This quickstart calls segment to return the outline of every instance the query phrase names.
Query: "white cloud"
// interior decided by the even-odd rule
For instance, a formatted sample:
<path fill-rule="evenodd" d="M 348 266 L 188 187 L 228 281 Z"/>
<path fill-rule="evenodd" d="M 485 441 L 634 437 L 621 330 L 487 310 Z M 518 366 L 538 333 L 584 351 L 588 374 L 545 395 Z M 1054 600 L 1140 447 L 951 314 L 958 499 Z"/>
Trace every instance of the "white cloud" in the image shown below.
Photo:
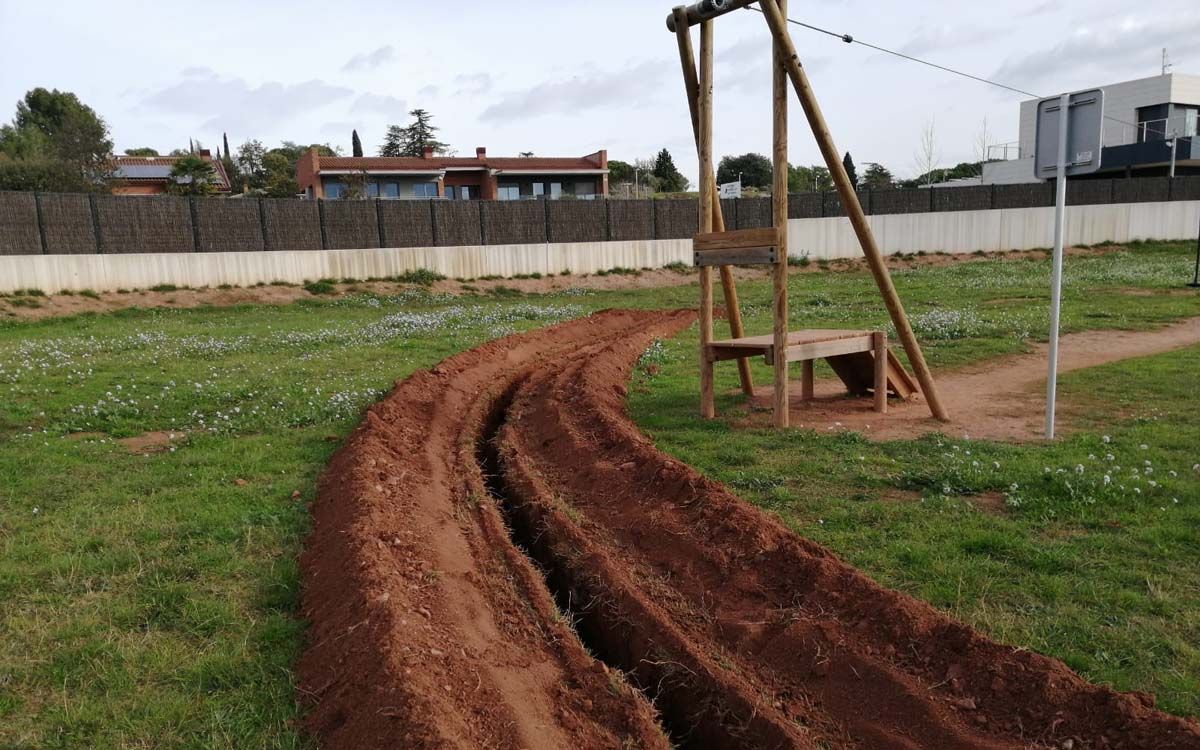
<path fill-rule="evenodd" d="M 651 101 L 659 96 L 658 86 L 665 81 L 666 72 L 670 69 L 665 60 L 647 62 L 614 71 L 592 71 L 566 79 L 541 83 L 526 89 L 508 93 L 497 102 L 486 108 L 480 116 L 482 120 L 510 120 L 525 119 L 541 115 L 574 113 L 597 108 L 615 109 L 626 108 Z"/>
<path fill-rule="evenodd" d="M 376 68 L 397 58 L 393 46 L 386 45 L 367 53 L 361 53 L 353 56 L 342 66 L 342 71 L 351 72 Z"/>

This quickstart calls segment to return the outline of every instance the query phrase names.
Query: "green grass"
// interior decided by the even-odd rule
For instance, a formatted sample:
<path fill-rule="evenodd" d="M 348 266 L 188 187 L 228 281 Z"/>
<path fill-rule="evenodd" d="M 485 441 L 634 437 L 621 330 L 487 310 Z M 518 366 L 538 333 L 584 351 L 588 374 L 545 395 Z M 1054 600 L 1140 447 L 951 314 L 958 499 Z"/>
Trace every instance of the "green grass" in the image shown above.
<path fill-rule="evenodd" d="M 314 282 L 310 282 L 304 285 L 304 289 L 311 294 L 316 295 L 331 295 L 336 293 L 336 288 L 333 280 L 319 280 Z"/>
<path fill-rule="evenodd" d="M 0 326 L 0 748 L 302 748 L 290 667 L 301 646 L 297 562 L 316 479 L 337 442 L 395 379 L 493 337 L 609 307 L 694 307 L 695 286 L 648 290 L 452 298 L 417 287 L 399 294 L 309 298 L 293 305 L 125 311 Z M 1197 478 L 1190 473 L 1199 440 L 1193 391 L 1200 353 L 1192 350 L 1070 375 L 1062 387 L 1088 430 L 1058 445 L 1018 447 L 933 439 L 872 446 L 853 436 L 740 429 L 696 419 L 695 328 L 648 351 L 629 399 L 634 416 L 661 445 L 877 576 L 1009 641 L 1064 658 L 1092 678 L 1158 693 L 1168 711 L 1197 713 Z M 1022 350 L 1045 329 L 1047 261 L 983 262 L 894 274 L 936 367 Z M 1134 252 L 1068 261 L 1064 329 L 1146 328 L 1197 312 L 1196 295 L 1160 293 L 1185 281 L 1191 246 L 1147 245 Z M 886 320 L 865 273 L 797 275 L 790 284 L 793 326 L 878 326 Z M 1105 494 L 1094 504 L 1066 489 L 1067 476 L 1042 471 L 1085 464 L 1086 478 L 1098 477 L 1105 445 L 1125 471 L 1149 458 L 1164 489 L 1138 497 Z M 749 331 L 770 329 L 769 282 L 740 285 Z M 1021 503 L 999 517 L 973 511 L 965 497 L 980 491 L 1009 492 Z M 178 434 L 170 448 L 139 456 L 114 440 L 159 430 Z M 725 414 L 736 404 L 734 369 L 721 366 L 717 378 Z M 920 495 L 923 501 L 882 500 L 899 489 Z"/>

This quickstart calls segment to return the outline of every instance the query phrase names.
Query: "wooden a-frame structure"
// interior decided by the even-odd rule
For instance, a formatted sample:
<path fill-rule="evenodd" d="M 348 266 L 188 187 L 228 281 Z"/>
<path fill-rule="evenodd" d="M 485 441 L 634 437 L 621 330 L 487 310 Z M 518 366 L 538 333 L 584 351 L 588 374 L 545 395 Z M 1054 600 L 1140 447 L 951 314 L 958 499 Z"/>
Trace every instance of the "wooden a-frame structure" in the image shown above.
<path fill-rule="evenodd" d="M 787 29 L 786 0 L 702 0 L 693 5 L 675 7 L 667 20 L 668 29 L 676 34 L 700 165 L 699 233 L 694 240 L 695 260 L 700 272 L 700 320 L 701 416 L 715 417 L 713 375 L 715 361 L 736 359 L 742 391 L 754 394 L 748 357 L 762 354 L 774 369 L 774 420 L 777 427 L 789 425 L 788 362 L 803 362 L 802 398 L 813 397 L 813 360 L 825 357 L 852 392 L 874 392 L 876 411 L 886 411 L 888 390 L 901 397 L 911 396 L 919 386 L 935 419 L 949 419 L 853 186 L 843 165 Z M 791 81 L 917 380 L 914 384 L 897 359 L 889 354 L 883 332 L 812 330 L 789 332 L 787 292 L 788 158 L 788 85 Z M 772 228 L 725 231 L 713 164 L 713 21 L 720 16 L 758 3 L 773 39 L 773 145 Z M 731 265 L 770 264 L 773 268 L 773 330 L 771 336 L 745 337 Z M 714 341 L 712 267 L 719 268 L 732 340 Z M 701 26 L 698 71 L 689 27 Z"/>

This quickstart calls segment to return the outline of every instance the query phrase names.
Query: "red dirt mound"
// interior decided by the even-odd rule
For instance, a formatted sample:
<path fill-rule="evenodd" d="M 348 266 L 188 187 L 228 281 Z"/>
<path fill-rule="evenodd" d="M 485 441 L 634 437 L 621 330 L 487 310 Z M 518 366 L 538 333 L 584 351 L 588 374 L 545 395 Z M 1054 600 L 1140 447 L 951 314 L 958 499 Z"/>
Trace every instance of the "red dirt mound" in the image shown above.
<path fill-rule="evenodd" d="M 691 313 L 612 312 L 491 343 L 409 378 L 370 413 L 328 469 L 315 510 L 315 528 L 304 557 L 304 610 L 314 625 L 300 667 L 301 691 L 314 702 L 306 723 L 330 747 L 665 747 L 664 732 L 678 747 L 819 748 L 1199 748 L 1200 725 L 1155 711 L 1152 699 L 1089 684 L 1054 659 L 1000 645 L 905 595 L 881 588 L 828 551 L 801 538 L 693 470 L 657 452 L 624 413 L 624 385 L 632 364 L 653 338 L 675 333 L 691 321 Z M 577 628 L 568 630 L 554 609 L 552 595 Z M 539 565 L 536 570 L 511 541 L 516 540 Z"/>

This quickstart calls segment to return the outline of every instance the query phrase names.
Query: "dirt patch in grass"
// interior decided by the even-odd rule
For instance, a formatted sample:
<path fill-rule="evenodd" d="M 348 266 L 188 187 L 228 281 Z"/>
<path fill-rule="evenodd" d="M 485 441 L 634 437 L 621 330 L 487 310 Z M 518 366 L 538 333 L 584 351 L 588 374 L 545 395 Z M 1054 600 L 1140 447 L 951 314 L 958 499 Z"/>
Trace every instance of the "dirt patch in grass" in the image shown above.
<path fill-rule="evenodd" d="M 891 401 L 886 416 L 873 412 L 871 399 L 847 396 L 840 380 L 822 379 L 817 382 L 814 401 L 801 401 L 798 381 L 790 386 L 791 422 L 792 426 L 821 430 L 855 430 L 874 440 L 908 439 L 932 432 L 942 432 L 953 436 L 1018 442 L 1041 439 L 1047 355 L 1045 344 L 1037 344 L 1030 353 L 1004 357 L 954 370 L 934 373 L 936 385 L 951 420 L 945 424 L 932 418 L 924 401 L 919 396 L 907 402 Z M 1151 355 L 1200 344 L 1200 317 L 1191 318 L 1151 331 L 1114 331 L 1098 330 L 1066 335 L 1060 339 L 1060 373 Z M 771 423 L 772 387 L 768 384 L 756 386 L 756 396 L 748 402 L 737 424 L 752 427 L 768 427 Z M 1060 432 L 1071 429 L 1069 400 L 1060 403 Z"/>
<path fill-rule="evenodd" d="M 131 437 L 118 439 L 116 442 L 131 453 L 148 454 L 168 450 L 173 443 L 182 440 L 186 433 L 170 431 L 150 431 Z"/>

